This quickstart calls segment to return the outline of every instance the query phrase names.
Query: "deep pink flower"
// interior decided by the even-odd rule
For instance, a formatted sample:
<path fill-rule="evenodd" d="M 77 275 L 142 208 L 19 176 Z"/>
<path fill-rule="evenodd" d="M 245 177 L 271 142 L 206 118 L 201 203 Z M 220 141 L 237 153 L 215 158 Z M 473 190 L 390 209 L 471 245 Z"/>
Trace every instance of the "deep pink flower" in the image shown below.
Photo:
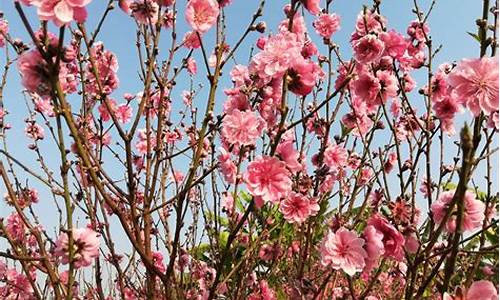
<path fill-rule="evenodd" d="M 471 231 L 482 227 L 485 216 L 484 214 L 485 210 L 485 205 L 482 201 L 478 200 L 473 192 L 466 191 L 463 201 L 464 201 L 464 212 L 463 214 L 461 232 Z M 452 190 L 441 193 L 438 200 L 431 205 L 432 216 L 435 223 L 440 224 L 444 218 L 448 209 L 449 205 L 452 201 L 456 190 Z M 456 228 L 456 217 L 454 214 L 447 222 L 446 227 L 449 232 L 454 232 Z"/>
<path fill-rule="evenodd" d="M 474 116 L 478 116 L 482 110 L 487 116 L 499 110 L 499 74 L 498 57 L 491 58 L 469 59 L 462 60 L 452 72 L 448 76 L 448 81 L 450 85 L 456 93 L 459 101 L 460 101 L 471 110 Z"/>
<path fill-rule="evenodd" d="M 316 215 L 320 208 L 318 204 L 316 198 L 312 198 L 302 194 L 291 192 L 280 204 L 280 210 L 283 214 L 286 220 L 291 223 L 301 223 L 305 221 L 308 217 Z"/>
<path fill-rule="evenodd" d="M 313 22 L 313 26 L 318 34 L 322 37 L 325 38 L 329 38 L 336 32 L 340 29 L 340 17 L 335 14 L 320 14 L 318 18 Z"/>
<path fill-rule="evenodd" d="M 369 72 L 363 72 L 358 75 L 357 79 L 352 83 L 355 94 L 361 98 L 365 102 L 370 103 L 370 106 L 372 106 L 379 93 L 381 89 L 379 79 Z"/>
<path fill-rule="evenodd" d="M 360 39 L 353 42 L 354 57 L 359 63 L 364 64 L 368 64 L 376 61 L 382 56 L 384 49 L 384 44 L 377 36 L 372 34 L 368 34 Z"/>
<path fill-rule="evenodd" d="M 253 196 L 262 197 L 262 200 L 266 202 L 270 201 L 275 203 L 279 201 L 281 198 L 286 197 L 291 190 L 292 183 L 290 178 L 290 174 L 286 167 L 285 163 L 275 157 L 259 156 L 247 166 L 247 171 L 243 176 L 243 178 L 249 191 Z"/>
<path fill-rule="evenodd" d="M 186 33 L 183 39 L 183 46 L 189 49 L 196 49 L 201 47 L 201 42 L 196 32 L 192 31 Z"/>
<path fill-rule="evenodd" d="M 311 92 L 319 78 L 323 77 L 324 74 L 322 70 L 317 64 L 310 60 L 302 59 L 298 59 L 291 68 L 288 73 L 290 80 L 288 86 L 290 91 L 300 96 L 306 96 Z"/>
<path fill-rule="evenodd" d="M 365 265 L 365 259 L 367 256 L 367 252 L 362 248 L 365 243 L 365 240 L 359 237 L 354 231 L 350 231 L 342 227 L 335 232 L 329 231 L 323 240 L 320 247 L 321 259 L 321 263 L 325 266 L 331 265 L 336 271 L 341 269 L 349 275 L 352 276 L 356 273 L 362 271 Z"/>
<path fill-rule="evenodd" d="M 216 0 L 189 0 L 186 8 L 185 15 L 187 21 L 194 31 L 196 31 L 202 34 L 208 31 L 217 21 L 219 13 L 219 6 Z"/>
<path fill-rule="evenodd" d="M 320 12 L 321 9 L 319 5 L 320 4 L 320 0 L 300 0 L 305 8 L 311 13 L 311 14 L 316 15 Z"/>
<path fill-rule="evenodd" d="M 57 26 L 63 26 L 70 22 L 74 20 L 80 23 L 82 23 L 86 20 L 87 14 L 85 7 L 87 5 L 92 1 L 90 0 L 40 0 L 32 3 L 37 7 L 38 16 L 42 20 L 48 21 L 52 20 Z"/>
<path fill-rule="evenodd" d="M 265 124 L 263 120 L 251 110 L 243 111 L 237 110 L 233 110 L 227 115 L 226 115 L 223 121 L 222 136 L 227 143 L 238 146 L 254 145 L 256 141 L 261 135 L 265 127 Z"/>
<path fill-rule="evenodd" d="M 404 255 L 404 246 L 405 240 L 403 235 L 393 226 L 384 218 L 378 214 L 374 214 L 368 221 L 367 224 L 372 226 L 379 232 L 383 234 L 384 252 L 384 256 L 393 258 L 399 261 L 403 259 Z"/>
<path fill-rule="evenodd" d="M 93 259 L 99 257 L 99 234 L 88 228 L 77 228 L 73 230 L 73 249 L 75 265 L 76 268 L 90 266 Z M 62 258 L 62 263 L 65 264 L 69 263 L 69 241 L 67 233 L 63 232 L 59 236 L 58 240 L 56 242 L 56 246 L 54 254 Z"/>
<path fill-rule="evenodd" d="M 327 148 L 324 152 L 324 163 L 331 168 L 334 169 L 342 168 L 346 166 L 347 162 L 348 154 L 346 149 L 339 145 L 331 145 L 327 147 Z"/>

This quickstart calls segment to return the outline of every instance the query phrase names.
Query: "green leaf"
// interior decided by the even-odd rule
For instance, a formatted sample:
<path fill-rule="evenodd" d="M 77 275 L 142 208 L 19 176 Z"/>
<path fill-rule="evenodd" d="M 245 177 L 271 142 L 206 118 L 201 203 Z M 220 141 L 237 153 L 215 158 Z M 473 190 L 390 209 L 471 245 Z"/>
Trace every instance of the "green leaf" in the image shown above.
<path fill-rule="evenodd" d="M 467 32 L 470 36 L 474 38 L 476 41 L 480 43 L 481 41 L 479 37 L 476 33 L 468 32 Z"/>

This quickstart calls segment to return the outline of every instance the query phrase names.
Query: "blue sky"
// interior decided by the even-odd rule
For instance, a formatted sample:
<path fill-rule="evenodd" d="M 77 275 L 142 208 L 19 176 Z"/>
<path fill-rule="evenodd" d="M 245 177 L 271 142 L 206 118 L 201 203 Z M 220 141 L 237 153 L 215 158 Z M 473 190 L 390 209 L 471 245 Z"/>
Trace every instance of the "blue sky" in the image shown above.
<path fill-rule="evenodd" d="M 443 48 L 436 57 L 435 64 L 454 61 L 469 57 L 476 57 L 480 54 L 478 44 L 466 32 L 476 32 L 475 20 L 481 15 L 482 1 L 476 0 L 438 0 L 429 19 L 431 34 L 435 46 L 442 44 Z M 98 39 L 103 41 L 106 47 L 117 55 L 120 66 L 119 70 L 120 86 L 113 96 L 120 101 L 124 92 L 137 93 L 142 87 L 137 75 L 138 61 L 135 46 L 135 22 L 118 8 L 111 12 Z M 15 68 L 11 68 L 8 79 L 8 83 L 3 95 L 5 106 L 10 113 L 7 119 L 14 127 L 8 134 L 9 149 L 14 156 L 30 165 L 35 165 L 35 156 L 25 149 L 29 141 L 24 135 L 24 119 L 26 115 L 26 106 L 21 91 L 19 76 Z M 334 0 L 330 10 L 341 16 L 341 30 L 335 34 L 333 40 L 340 46 L 342 55 L 347 58 L 350 54 L 349 37 L 353 29 L 355 18 L 362 9 L 362 4 L 369 4 L 369 1 L 347 0 Z M 258 4 L 257 0 L 234 0 L 232 4 L 225 9 L 227 24 L 227 41 L 232 46 L 248 23 Z M 407 26 L 415 17 L 411 10 L 414 2 L 410 0 L 384 0 L 381 7 L 382 13 L 388 20 L 388 27 L 404 33 Z M 15 10 L 12 0 L 1 0 L 0 7 L 10 24 L 10 32 L 12 36 L 28 41 L 28 37 Z M 268 30 L 276 31 L 276 27 L 283 17 L 282 8 L 288 1 L 268 0 L 265 6 L 263 19 L 268 24 Z M 107 0 L 94 0 L 88 6 L 89 16 L 87 24 L 88 31 L 92 31 L 104 11 Z M 34 208 L 48 222 L 47 227 L 55 221 L 55 212 L 52 205 L 44 205 L 43 201 L 54 201 L 48 197 Z M 255 31 L 242 46 L 236 58 L 238 63 L 246 64 L 251 46 L 258 36 Z M 173 110 L 179 110 L 182 106 L 181 91 L 189 86 L 189 80 L 186 76 L 183 80 L 179 80 L 178 85 L 173 93 Z M 58 163 L 58 156 L 50 145 L 42 144 L 42 148 L 50 165 Z M 160 42 L 160 58 L 166 58 L 168 48 L 170 44 L 170 35 L 164 34 Z M 224 100 L 222 90 L 231 86 L 227 75 L 230 69 L 226 69 L 218 97 L 218 108 Z M 324 51 L 324 47 L 312 28 L 312 17 L 308 14 L 306 20 L 311 36 L 320 49 Z M 203 93 L 207 91 L 207 82 L 205 76 L 201 75 L 194 78 L 194 83 L 206 86 L 195 103 L 204 103 Z M 188 29 L 181 8 L 178 21 L 180 39 Z M 35 8 L 24 8 L 33 25 L 36 20 Z M 416 72 L 415 78 L 419 87 L 425 84 L 425 74 Z M 465 120 L 470 120 L 471 116 L 467 112 L 457 120 L 457 130 Z M 204 68 L 199 51 L 194 54 L 202 75 Z M 431 1 L 421 0 L 419 3 L 422 9 L 426 10 Z M 0 50 L 0 67 L 4 67 L 5 53 Z M 478 170 L 479 178 L 484 175 L 484 167 Z M 213 29 L 209 34 L 207 48 L 214 46 L 209 44 Z M 421 97 L 415 96 L 416 103 L 422 103 Z M 6 212 L 4 204 L 0 204 L 0 211 Z M 450 147 L 450 161 L 455 149 Z M 179 2 L 179 6 L 185 6 L 185 0 Z M 0 196 L 4 191 L 3 184 L 0 188 Z M 451 144 L 451 140 L 447 138 L 446 143 Z M 496 155 L 493 165 L 497 165 Z M 483 186 L 484 180 L 477 184 Z M 56 32 L 53 26 L 51 31 Z M 423 106 L 416 104 L 417 108 Z M 496 167 L 494 173 L 496 177 Z"/>

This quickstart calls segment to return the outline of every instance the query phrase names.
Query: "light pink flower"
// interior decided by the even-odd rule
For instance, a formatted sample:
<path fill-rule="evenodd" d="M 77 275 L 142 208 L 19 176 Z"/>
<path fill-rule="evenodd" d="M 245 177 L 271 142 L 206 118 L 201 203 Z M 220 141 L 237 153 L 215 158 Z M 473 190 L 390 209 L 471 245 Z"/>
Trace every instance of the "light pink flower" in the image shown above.
<path fill-rule="evenodd" d="M 404 255 L 403 249 L 405 241 L 404 236 L 393 226 L 384 218 L 378 214 L 374 214 L 368 221 L 367 224 L 372 226 L 379 232 L 383 234 L 384 252 L 384 256 L 393 258 L 399 261 L 403 259 Z"/>
<path fill-rule="evenodd" d="M 365 271 L 369 272 L 373 269 L 381 256 L 383 255 L 384 251 L 383 236 L 384 236 L 381 232 L 377 231 L 374 226 L 368 225 L 364 231 L 363 236 L 366 241 L 365 247 L 367 254 Z"/>
<path fill-rule="evenodd" d="M 26 126 L 25 131 L 26 136 L 33 140 L 40 140 L 44 139 L 44 131 L 43 127 L 42 127 L 33 121 L 28 121 Z"/>
<path fill-rule="evenodd" d="M 459 101 L 469 108 L 475 116 L 479 115 L 481 111 L 489 115 L 499 110 L 499 74 L 498 57 L 491 58 L 471 59 L 463 59 L 452 72 L 448 76 L 448 81 L 450 85 L 456 93 Z"/>
<path fill-rule="evenodd" d="M 349 275 L 352 276 L 356 273 L 362 271 L 365 265 L 365 259 L 367 256 L 367 252 L 362 248 L 366 241 L 363 239 L 358 237 L 354 231 L 350 231 L 342 227 L 335 232 L 329 231 L 323 240 L 320 247 L 321 259 L 321 263 L 325 266 L 331 265 L 336 271 L 341 269 Z"/>
<path fill-rule="evenodd" d="M 463 201 L 464 201 L 464 212 L 463 214 L 461 232 L 471 231 L 482 227 L 485 216 L 484 214 L 485 210 L 485 205 L 482 201 L 478 200 L 473 192 L 466 191 Z M 450 191 L 442 192 L 439 197 L 439 199 L 432 204 L 431 207 L 432 216 L 435 223 L 440 224 L 444 218 L 448 209 L 449 205 L 452 201 L 455 193 L 455 189 Z M 453 216 L 447 220 L 447 230 L 450 232 L 454 232 L 456 227 L 456 216 Z"/>
<path fill-rule="evenodd" d="M 124 124 L 128 123 L 130 120 L 132 116 L 132 108 L 130 105 L 126 104 L 120 104 L 116 109 L 115 114 L 118 121 Z"/>
<path fill-rule="evenodd" d="M 194 59 L 191 57 L 187 59 L 186 66 L 189 73 L 189 74 L 194 75 L 197 73 L 197 65 L 195 59 Z"/>
<path fill-rule="evenodd" d="M 249 191 L 253 196 L 262 197 L 263 201 L 268 202 L 270 201 L 274 203 L 278 202 L 281 198 L 286 197 L 291 190 L 292 184 L 289 171 L 286 168 L 286 164 L 275 157 L 259 156 L 247 166 L 247 171 L 243 176 L 243 178 Z"/>
<path fill-rule="evenodd" d="M 194 31 L 196 31 L 202 34 L 206 32 L 217 22 L 217 18 L 219 14 L 219 6 L 216 0 L 190 0 L 186 8 L 185 15 L 187 21 Z"/>
<path fill-rule="evenodd" d="M 481 280 L 479 281 L 475 281 L 470 287 L 467 292 L 467 300 L 497 300 L 498 298 L 498 294 L 497 290 L 494 285 L 489 281 L 485 280 Z"/>
<path fill-rule="evenodd" d="M 99 234 L 96 232 L 88 228 L 77 228 L 73 230 L 73 249 L 75 265 L 76 268 L 91 266 L 93 259 L 99 257 Z M 56 246 L 54 254 L 62 258 L 62 263 L 65 264 L 69 263 L 69 241 L 67 233 L 62 232 L 59 236 L 58 240 L 56 242 Z"/>
<path fill-rule="evenodd" d="M 243 111 L 237 110 L 233 110 L 227 115 L 226 115 L 223 121 L 222 136 L 227 143 L 238 146 L 254 145 L 256 141 L 261 135 L 265 127 L 265 124 L 263 120 L 251 110 Z"/>
<path fill-rule="evenodd" d="M 316 198 L 311 198 L 305 195 L 293 192 L 291 192 L 280 204 L 280 210 L 283 214 L 286 220 L 291 223 L 301 223 L 305 221 L 308 217 L 316 215 L 320 208 L 318 204 Z"/>
<path fill-rule="evenodd" d="M 0 19 L 0 48 L 4 47 L 5 45 L 5 35 L 7 35 L 9 31 L 9 28 L 7 20 L 3 19 Z"/>
<path fill-rule="evenodd" d="M 276 153 L 280 158 L 281 160 L 285 162 L 288 169 L 292 172 L 298 172 L 304 168 L 302 164 L 298 162 L 299 157 L 299 153 L 294 147 L 294 142 L 293 138 L 282 141 L 276 148 Z"/>
<path fill-rule="evenodd" d="M 397 59 L 403 56 L 407 48 L 408 44 L 403 35 L 399 33 L 394 30 L 391 30 L 387 32 L 381 32 L 379 35 L 380 40 L 385 43 L 385 54 Z"/>
<path fill-rule="evenodd" d="M 150 0 L 136 0 L 128 6 L 132 14 L 132 16 L 136 19 L 138 23 L 143 24 L 156 24 L 158 20 L 158 14 L 159 6 L 156 1 Z"/>
<path fill-rule="evenodd" d="M 231 154 L 226 151 L 227 150 L 222 147 L 219 148 L 220 154 L 217 158 L 219 163 L 219 168 L 221 172 L 226 183 L 231 184 L 235 183 L 236 179 L 237 168 L 233 161 L 231 159 Z"/>
<path fill-rule="evenodd" d="M 320 14 L 318 18 L 313 22 L 313 26 L 318 34 L 322 37 L 325 38 L 329 38 L 340 29 L 340 18 L 338 15 L 334 14 Z"/>
<path fill-rule="evenodd" d="M 353 43 L 354 57 L 359 63 L 366 64 L 377 61 L 382 55 L 384 50 L 384 43 L 376 36 L 372 34 L 369 34 L 354 42 Z"/>
<path fill-rule="evenodd" d="M 32 3 L 37 7 L 37 11 L 38 15 L 41 20 L 49 21 L 53 21 L 57 26 L 63 26 L 70 22 L 74 20 L 80 23 L 82 23 L 86 20 L 87 14 L 85 7 L 87 5 L 92 1 L 90 0 L 40 0 Z"/>
<path fill-rule="evenodd" d="M 347 163 L 348 154 L 346 149 L 339 145 L 331 145 L 327 147 L 327 148 L 324 152 L 324 163 L 331 168 L 336 169 L 345 167 Z"/>
<path fill-rule="evenodd" d="M 302 47 L 302 43 L 298 38 L 296 34 L 288 32 L 281 32 L 276 35 L 270 37 L 265 44 L 264 50 L 254 56 L 250 64 L 249 69 L 250 73 L 258 75 L 259 77 L 267 80 L 280 77 L 284 74 L 286 70 L 296 63 L 297 60 L 303 59 L 301 53 Z"/>

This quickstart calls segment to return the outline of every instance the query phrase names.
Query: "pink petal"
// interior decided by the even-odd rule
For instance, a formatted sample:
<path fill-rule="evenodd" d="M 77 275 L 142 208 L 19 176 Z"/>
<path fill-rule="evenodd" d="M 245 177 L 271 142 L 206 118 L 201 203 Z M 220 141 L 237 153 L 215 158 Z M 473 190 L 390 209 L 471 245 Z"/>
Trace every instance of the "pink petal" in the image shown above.
<path fill-rule="evenodd" d="M 67 23 L 73 20 L 73 11 L 72 7 L 68 5 L 65 1 L 60 1 L 54 8 L 54 13 L 58 21 L 62 23 Z"/>

